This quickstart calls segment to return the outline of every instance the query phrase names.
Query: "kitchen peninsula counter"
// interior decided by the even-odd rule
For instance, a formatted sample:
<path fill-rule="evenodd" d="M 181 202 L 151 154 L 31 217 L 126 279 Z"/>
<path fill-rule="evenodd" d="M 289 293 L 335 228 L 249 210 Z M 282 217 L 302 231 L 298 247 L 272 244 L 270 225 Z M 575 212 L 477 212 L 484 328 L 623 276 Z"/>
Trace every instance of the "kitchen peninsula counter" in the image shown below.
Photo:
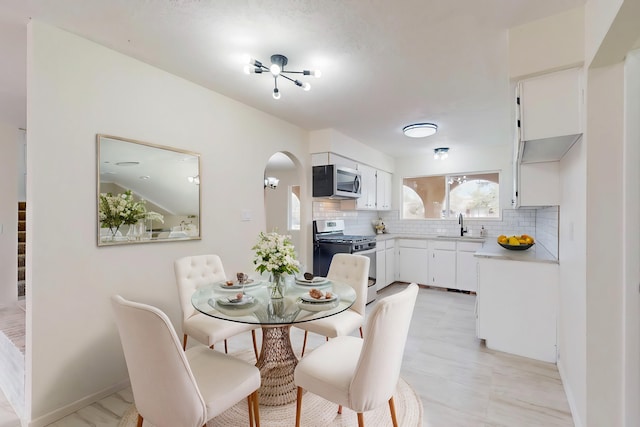
<path fill-rule="evenodd" d="M 475 257 L 482 258 L 487 258 L 503 260 L 531 262 L 559 264 L 559 262 L 557 258 L 542 246 L 537 244 L 526 250 L 520 251 L 509 250 L 502 247 L 495 241 L 489 241 L 484 244 L 482 248 L 475 253 Z"/>

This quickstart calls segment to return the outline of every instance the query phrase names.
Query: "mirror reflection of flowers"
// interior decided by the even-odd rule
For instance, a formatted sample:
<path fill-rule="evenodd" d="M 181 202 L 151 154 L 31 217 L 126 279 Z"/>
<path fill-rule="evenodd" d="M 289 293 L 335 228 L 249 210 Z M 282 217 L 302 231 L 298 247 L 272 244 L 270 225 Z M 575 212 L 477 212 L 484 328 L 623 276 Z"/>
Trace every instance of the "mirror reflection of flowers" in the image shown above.
<path fill-rule="evenodd" d="M 163 216 L 155 212 L 147 211 L 145 205 L 146 201 L 142 200 L 138 201 L 134 200 L 131 190 L 128 190 L 123 193 L 115 195 L 111 193 L 101 193 L 99 197 L 99 218 L 101 227 L 110 229 L 111 233 L 115 236 L 122 224 L 131 225 L 135 224 L 142 219 L 149 219 L 163 221 Z"/>
<path fill-rule="evenodd" d="M 281 235 L 275 232 L 268 233 L 260 232 L 257 244 L 252 248 L 255 252 L 255 256 L 253 261 L 256 266 L 256 271 L 262 273 L 267 272 L 275 276 L 286 274 L 293 274 L 299 271 L 299 262 L 296 258 L 296 256 L 290 235 Z"/>

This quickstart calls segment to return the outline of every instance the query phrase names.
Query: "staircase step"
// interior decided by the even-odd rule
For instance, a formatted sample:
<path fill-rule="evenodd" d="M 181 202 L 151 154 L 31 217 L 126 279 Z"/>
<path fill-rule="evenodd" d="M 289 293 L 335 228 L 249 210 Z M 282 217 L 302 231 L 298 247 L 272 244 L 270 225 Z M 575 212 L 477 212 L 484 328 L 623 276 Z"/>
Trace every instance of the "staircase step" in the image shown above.
<path fill-rule="evenodd" d="M 26 231 L 26 221 L 18 221 L 18 231 Z"/>
<path fill-rule="evenodd" d="M 26 221 L 26 211 L 19 211 L 18 214 L 18 220 L 21 221 Z"/>
<path fill-rule="evenodd" d="M 26 276 L 25 278 L 26 272 L 26 268 L 24 267 L 19 267 L 18 270 L 18 281 L 22 281 L 26 280 Z"/>
<path fill-rule="evenodd" d="M 22 201 L 23 202 L 18 202 L 18 210 L 21 211 L 25 211 L 26 209 L 26 202 Z"/>
<path fill-rule="evenodd" d="M 26 232 L 24 231 L 19 231 L 18 234 L 18 242 L 26 242 Z"/>
<path fill-rule="evenodd" d="M 25 254 L 26 252 L 26 243 L 22 242 L 18 242 L 18 254 Z"/>
<path fill-rule="evenodd" d="M 26 257 L 23 253 L 23 255 L 18 255 L 18 267 L 25 267 L 26 263 Z"/>

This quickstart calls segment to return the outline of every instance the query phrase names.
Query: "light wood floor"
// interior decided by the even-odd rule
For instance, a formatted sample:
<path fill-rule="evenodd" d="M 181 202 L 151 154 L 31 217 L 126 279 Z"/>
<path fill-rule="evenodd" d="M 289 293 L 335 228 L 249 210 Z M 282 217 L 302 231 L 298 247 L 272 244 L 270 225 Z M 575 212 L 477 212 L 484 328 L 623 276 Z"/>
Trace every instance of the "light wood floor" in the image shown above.
<path fill-rule="evenodd" d="M 487 349 L 482 341 L 475 338 L 475 296 L 432 289 L 420 289 L 406 348 L 401 377 L 408 381 L 420 396 L 424 406 L 424 427 L 531 427 L 574 426 L 556 366 Z M 64 418 L 51 425 L 57 427 L 84 427 L 88 426 L 115 427 L 133 399 L 130 389 L 126 389 Z M 0 395 L 0 427 L 20 427 L 19 421 Z M 230 351 L 251 347 L 249 333 L 229 340 Z M 395 284 L 384 289 L 378 298 L 403 290 L 404 284 Z M 303 334 L 292 327 L 292 341 L 295 349 L 300 348 Z M 323 344 L 325 338 L 310 335 L 309 347 Z"/>

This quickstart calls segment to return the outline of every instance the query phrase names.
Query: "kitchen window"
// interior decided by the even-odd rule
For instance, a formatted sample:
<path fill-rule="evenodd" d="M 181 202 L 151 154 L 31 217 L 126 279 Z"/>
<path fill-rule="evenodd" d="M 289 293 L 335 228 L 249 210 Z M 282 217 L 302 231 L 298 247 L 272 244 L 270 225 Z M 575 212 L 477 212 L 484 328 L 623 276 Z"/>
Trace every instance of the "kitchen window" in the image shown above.
<path fill-rule="evenodd" d="M 480 173 L 456 174 L 403 178 L 402 219 L 455 219 L 461 213 L 468 218 L 499 218 L 499 172 L 494 172 Z"/>

